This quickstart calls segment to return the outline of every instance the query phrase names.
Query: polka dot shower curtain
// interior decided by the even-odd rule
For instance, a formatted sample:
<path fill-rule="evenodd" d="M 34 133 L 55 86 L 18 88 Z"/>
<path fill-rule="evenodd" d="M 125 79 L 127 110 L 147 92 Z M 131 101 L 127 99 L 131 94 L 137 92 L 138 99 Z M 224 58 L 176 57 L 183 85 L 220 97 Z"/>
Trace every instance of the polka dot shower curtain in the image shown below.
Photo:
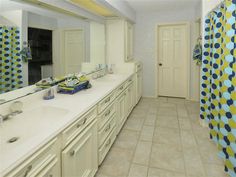
<path fill-rule="evenodd" d="M 225 170 L 231 177 L 236 177 L 236 48 L 236 28 L 235 24 L 236 20 L 236 0 L 226 0 L 217 8 L 208 14 L 205 20 L 205 30 L 203 56 L 201 71 L 201 98 L 200 105 L 201 103 L 200 117 L 208 122 L 210 130 L 210 138 L 217 144 L 219 151 L 219 156 L 225 161 Z"/>
<path fill-rule="evenodd" d="M 14 27 L 0 26 L 0 93 L 4 93 L 22 87 L 22 63 L 20 55 L 20 33 L 18 28 Z"/>

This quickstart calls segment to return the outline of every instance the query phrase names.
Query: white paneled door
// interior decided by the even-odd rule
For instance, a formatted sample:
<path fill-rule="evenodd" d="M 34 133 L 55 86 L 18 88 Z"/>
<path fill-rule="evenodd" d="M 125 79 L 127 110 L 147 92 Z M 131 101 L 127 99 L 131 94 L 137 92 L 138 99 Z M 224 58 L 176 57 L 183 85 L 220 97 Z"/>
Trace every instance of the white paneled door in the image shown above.
<path fill-rule="evenodd" d="M 84 61 L 85 55 L 84 32 L 81 30 L 66 30 L 65 33 L 65 73 L 68 74 L 73 73 L 77 73 L 80 71 L 82 62 Z"/>
<path fill-rule="evenodd" d="M 186 98 L 187 96 L 188 74 L 187 70 L 188 64 L 187 66 L 188 52 L 188 26 L 184 24 L 177 25 L 162 25 L 158 26 L 158 65 L 158 92 L 159 96 L 179 97 Z"/>

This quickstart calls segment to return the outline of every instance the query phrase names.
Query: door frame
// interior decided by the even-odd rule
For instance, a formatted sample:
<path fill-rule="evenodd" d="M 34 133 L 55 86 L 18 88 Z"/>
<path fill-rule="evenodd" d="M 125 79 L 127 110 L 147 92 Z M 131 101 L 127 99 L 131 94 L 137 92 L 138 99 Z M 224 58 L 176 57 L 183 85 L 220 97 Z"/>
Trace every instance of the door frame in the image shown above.
<path fill-rule="evenodd" d="M 159 70 L 158 66 L 159 60 L 159 47 L 158 43 L 159 37 L 159 28 L 163 26 L 180 25 L 185 25 L 186 27 L 187 35 L 187 56 L 186 61 L 187 65 L 187 69 L 186 73 L 187 75 L 186 79 L 187 77 L 186 83 L 187 81 L 187 91 L 185 99 L 189 100 L 190 98 L 190 71 L 191 67 L 190 65 L 190 61 L 191 55 L 190 57 L 190 52 L 191 46 L 190 48 L 191 43 L 190 28 L 190 22 L 175 22 L 171 23 L 160 23 L 156 25 L 155 32 L 155 68 L 155 97 L 157 98 L 159 95 L 159 81 L 158 74 Z"/>

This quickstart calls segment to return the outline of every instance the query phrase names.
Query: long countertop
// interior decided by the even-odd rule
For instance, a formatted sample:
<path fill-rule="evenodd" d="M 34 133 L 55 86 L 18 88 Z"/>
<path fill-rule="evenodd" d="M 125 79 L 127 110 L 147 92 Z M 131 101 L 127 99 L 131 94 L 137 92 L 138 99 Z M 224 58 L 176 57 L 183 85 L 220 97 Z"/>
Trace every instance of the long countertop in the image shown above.
<path fill-rule="evenodd" d="M 126 74 L 117 74 L 107 75 L 101 78 L 95 80 L 91 80 L 92 88 L 72 95 L 58 94 L 56 92 L 54 100 L 42 100 L 42 93 L 26 97 L 21 100 L 24 104 L 23 111 L 26 114 L 31 114 L 24 117 L 21 114 L 17 115 L 13 118 L 5 122 L 0 125 L 0 176 L 4 176 L 21 163 L 32 154 L 34 153 L 56 136 L 90 109 L 130 77 L 134 74 L 132 73 L 128 73 Z M 13 143 L 7 143 L 7 140 L 13 137 L 19 137 L 19 140 Z M 55 115 L 51 114 L 50 118 L 44 118 L 45 112 L 53 112 L 55 109 Z"/>

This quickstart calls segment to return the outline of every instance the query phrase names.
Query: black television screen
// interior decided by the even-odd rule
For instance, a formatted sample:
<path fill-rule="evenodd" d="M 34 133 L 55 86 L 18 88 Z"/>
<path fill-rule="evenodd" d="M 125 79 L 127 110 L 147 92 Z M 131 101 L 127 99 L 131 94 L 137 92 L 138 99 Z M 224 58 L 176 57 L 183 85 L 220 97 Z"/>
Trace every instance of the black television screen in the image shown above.
<path fill-rule="evenodd" d="M 52 64 L 52 31 L 50 30 L 41 29 L 37 28 L 28 28 L 28 42 L 30 45 L 31 50 L 32 54 L 32 60 L 29 62 L 39 62 L 42 64 Z"/>

